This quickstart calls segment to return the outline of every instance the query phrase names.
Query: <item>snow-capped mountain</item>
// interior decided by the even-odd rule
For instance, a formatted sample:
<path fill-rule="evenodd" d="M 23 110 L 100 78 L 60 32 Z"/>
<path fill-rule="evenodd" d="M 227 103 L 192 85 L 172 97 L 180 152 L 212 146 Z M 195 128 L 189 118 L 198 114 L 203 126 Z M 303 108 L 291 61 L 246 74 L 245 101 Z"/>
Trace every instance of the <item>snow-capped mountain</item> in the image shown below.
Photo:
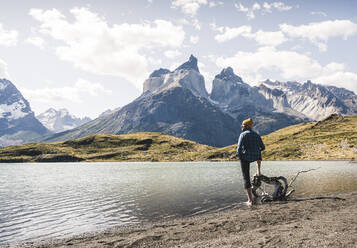
<path fill-rule="evenodd" d="M 22 95 L 18 89 L 9 80 L 5 79 L 0 79 L 0 146 L 5 146 L 19 144 L 24 143 L 28 141 L 33 138 L 50 133 L 35 117 L 33 111 L 32 111 L 28 102 Z"/>
<path fill-rule="evenodd" d="M 287 126 L 303 122 L 320 119 L 332 113 L 345 114 L 356 113 L 357 109 L 356 105 L 357 99 L 354 93 L 343 89 L 318 85 L 308 82 L 301 84 L 294 82 L 288 82 L 284 83 L 267 81 L 263 82 L 259 87 L 253 87 L 246 83 L 229 67 L 222 70 L 213 80 L 212 91 L 210 95 L 206 91 L 203 77 L 200 73 L 197 64 L 197 59 L 191 55 L 189 60 L 173 71 L 166 69 L 155 70 L 144 83 L 142 95 L 127 105 L 101 116 L 94 120 L 74 129 L 54 135 L 45 137 L 41 141 L 55 141 L 72 139 L 94 134 L 103 133 L 119 134 L 145 131 L 152 132 L 159 132 L 184 138 L 201 143 L 219 147 L 236 143 L 240 130 L 240 124 L 242 120 L 251 117 L 255 120 L 254 129 L 263 135 Z"/>
<path fill-rule="evenodd" d="M 348 115 L 357 113 L 357 96 L 352 92 L 345 89 L 331 86 L 326 86 L 315 84 L 310 81 L 301 84 L 297 82 L 274 82 L 267 80 L 262 82 L 259 88 L 260 92 L 265 95 L 266 98 L 272 100 L 274 103 L 274 107 L 278 109 L 281 108 L 288 107 L 301 114 L 313 120 L 320 120 L 332 114 L 337 114 Z M 268 94 L 268 92 L 276 92 L 276 94 Z"/>
<path fill-rule="evenodd" d="M 52 108 L 51 108 L 35 117 L 46 127 L 50 130 L 56 133 L 64 131 L 75 128 L 81 125 L 90 121 L 92 120 L 89 117 L 79 118 L 75 116 L 70 114 L 68 110 L 63 108 L 58 110 L 56 110 Z"/>

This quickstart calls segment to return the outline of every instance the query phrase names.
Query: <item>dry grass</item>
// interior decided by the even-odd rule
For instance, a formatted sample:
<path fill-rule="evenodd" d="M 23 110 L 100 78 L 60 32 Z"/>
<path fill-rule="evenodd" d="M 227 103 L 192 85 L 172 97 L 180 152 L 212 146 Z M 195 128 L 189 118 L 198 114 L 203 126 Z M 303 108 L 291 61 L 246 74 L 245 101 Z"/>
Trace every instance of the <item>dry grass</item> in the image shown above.
<path fill-rule="evenodd" d="M 133 133 L 135 134 L 113 135 L 100 134 L 63 142 L 45 143 L 35 143 L 18 146 L 7 147 L 0 149 L 0 161 L 5 162 L 40 162 L 71 161 L 188 161 L 199 160 L 201 152 L 209 150 L 214 148 L 205 145 L 201 145 L 191 141 L 159 133 Z"/>
<path fill-rule="evenodd" d="M 49 162 L 72 161 L 205 161 L 224 161 L 235 160 L 236 144 L 222 148 L 216 148 L 160 133 L 135 133 L 122 135 L 112 135 L 100 134 L 63 142 L 45 143 L 37 143 L 8 147 L 0 149 L 0 162 Z M 334 115 L 322 121 L 310 123 L 305 123 L 284 128 L 263 137 L 264 142 L 267 148 L 263 155 L 263 160 L 357 160 L 357 115 L 345 117 Z"/>
<path fill-rule="evenodd" d="M 320 122 L 305 123 L 291 126 L 279 130 L 263 137 L 266 148 L 262 155 L 264 160 L 357 160 L 357 115 L 349 116 L 343 116 L 333 115 Z M 234 155 L 236 148 L 236 144 L 222 149 L 217 149 L 215 152 L 219 151 L 227 153 L 228 157 Z"/>

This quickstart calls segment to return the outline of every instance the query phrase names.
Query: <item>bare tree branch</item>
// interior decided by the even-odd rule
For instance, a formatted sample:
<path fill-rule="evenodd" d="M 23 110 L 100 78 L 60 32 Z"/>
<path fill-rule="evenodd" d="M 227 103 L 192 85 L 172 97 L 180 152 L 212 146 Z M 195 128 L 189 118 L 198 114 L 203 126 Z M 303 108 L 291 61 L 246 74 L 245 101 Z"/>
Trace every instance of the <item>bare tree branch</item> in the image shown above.
<path fill-rule="evenodd" d="M 292 187 L 291 186 L 295 180 L 296 180 L 300 173 L 305 173 L 315 170 L 322 168 L 320 167 L 319 167 L 315 169 L 311 169 L 303 171 L 299 171 L 297 174 L 292 180 L 289 184 L 288 187 Z"/>

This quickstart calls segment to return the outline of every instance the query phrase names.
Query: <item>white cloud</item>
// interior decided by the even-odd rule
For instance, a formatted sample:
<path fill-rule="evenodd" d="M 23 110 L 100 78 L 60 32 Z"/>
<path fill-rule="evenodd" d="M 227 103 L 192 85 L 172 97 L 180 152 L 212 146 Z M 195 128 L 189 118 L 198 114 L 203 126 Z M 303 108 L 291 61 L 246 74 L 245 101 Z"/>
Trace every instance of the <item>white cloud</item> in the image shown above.
<path fill-rule="evenodd" d="M 247 7 L 245 7 L 240 3 L 236 4 L 235 3 L 235 7 L 239 10 L 238 11 L 247 13 L 249 10 Z"/>
<path fill-rule="evenodd" d="M 183 18 L 179 19 L 175 22 L 181 25 L 185 25 L 192 26 L 197 30 L 200 30 L 201 29 L 201 25 L 198 19 L 194 18 L 193 18 L 190 20 L 184 19 L 186 18 Z"/>
<path fill-rule="evenodd" d="M 200 62 L 198 62 L 198 66 L 201 74 L 203 75 L 205 82 L 205 86 L 207 91 L 210 92 L 212 88 L 212 82 L 215 76 L 215 74 L 211 71 L 209 71 L 207 67 L 204 63 Z"/>
<path fill-rule="evenodd" d="M 208 55 L 205 55 L 202 57 L 208 60 L 211 62 L 215 63 L 217 58 L 217 56 L 212 54 Z"/>
<path fill-rule="evenodd" d="M 174 8 L 180 8 L 183 13 L 186 14 L 193 16 L 194 16 L 198 13 L 197 12 L 202 5 L 207 5 L 209 1 L 205 0 L 173 0 L 172 3 L 171 7 Z"/>
<path fill-rule="evenodd" d="M 192 24 L 196 30 L 200 30 L 201 28 L 201 26 L 198 20 L 199 19 L 193 19 L 192 22 Z"/>
<path fill-rule="evenodd" d="M 216 23 L 210 23 L 209 25 L 213 31 L 219 32 L 223 33 L 225 28 L 226 27 L 221 26 L 217 26 Z"/>
<path fill-rule="evenodd" d="M 179 19 L 178 19 L 177 23 L 183 25 L 191 25 L 191 24 L 187 19 L 183 18 Z"/>
<path fill-rule="evenodd" d="M 312 23 L 306 25 L 296 26 L 285 24 L 280 24 L 280 30 L 285 33 L 289 36 L 295 38 L 300 38 L 308 40 L 315 45 L 318 46 L 321 51 L 327 51 L 327 42 L 330 38 L 335 37 L 343 37 L 344 40 L 351 36 L 357 34 L 357 24 L 356 24 L 349 20 L 336 20 L 334 21 L 327 21 Z"/>
<path fill-rule="evenodd" d="M 254 39 L 259 45 L 266 46 L 277 46 L 287 41 L 287 39 L 284 34 L 280 31 L 274 32 L 265 32 L 261 30 L 259 30 L 255 33 L 244 33 L 242 34 L 244 37 Z"/>
<path fill-rule="evenodd" d="M 190 42 L 193 44 L 197 44 L 199 41 L 199 36 L 192 36 L 194 35 L 190 36 Z"/>
<path fill-rule="evenodd" d="M 7 78 L 5 79 L 9 79 L 8 68 L 7 63 L 1 59 L 0 60 L 0 79 Z"/>
<path fill-rule="evenodd" d="M 15 30 L 6 30 L 0 22 L 0 45 L 9 46 L 14 46 L 17 44 L 18 36 L 18 32 Z"/>
<path fill-rule="evenodd" d="M 97 83 L 92 83 L 87 81 L 83 79 L 78 79 L 76 83 L 72 86 L 68 86 L 59 88 L 48 88 L 34 89 L 36 90 L 23 88 L 22 87 L 21 91 L 25 97 L 31 101 L 29 102 L 39 102 L 46 103 L 50 105 L 52 104 L 64 102 L 81 103 L 88 95 L 93 96 L 97 96 L 101 94 L 105 94 L 108 95 L 112 93 L 111 91 L 104 88 L 101 84 Z"/>
<path fill-rule="evenodd" d="M 280 31 L 274 32 L 265 32 L 261 30 L 256 31 L 258 32 L 253 33 L 250 26 L 242 26 L 234 28 L 226 27 L 217 27 L 215 23 L 211 24 L 210 23 L 211 28 L 215 31 L 222 33 L 215 36 L 215 40 L 219 42 L 223 42 L 231 40 L 239 36 L 242 36 L 249 39 L 254 39 L 259 45 L 266 46 L 277 46 L 287 41 L 287 39 L 284 34 Z"/>
<path fill-rule="evenodd" d="M 255 3 L 252 5 L 252 9 L 253 11 L 261 9 L 261 7 L 259 3 Z"/>
<path fill-rule="evenodd" d="M 44 47 L 45 42 L 44 39 L 43 39 L 40 37 L 30 37 L 26 39 L 25 42 L 31 44 L 40 48 L 41 49 L 45 48 Z"/>
<path fill-rule="evenodd" d="M 327 14 L 325 12 L 319 11 L 313 11 L 309 13 L 312 15 L 319 15 L 325 17 L 327 17 Z"/>
<path fill-rule="evenodd" d="M 337 71 L 337 72 L 325 75 L 322 75 L 314 79 L 314 82 L 321 84 L 332 85 L 337 87 L 341 87 L 354 91 L 356 95 L 357 93 L 357 74 L 350 72 L 341 71 Z"/>
<path fill-rule="evenodd" d="M 279 11 L 287 11 L 292 9 L 294 7 L 286 5 L 282 2 L 273 2 L 269 4 L 270 3 L 264 2 L 263 7 L 265 12 L 271 13 L 273 9 L 275 9 Z"/>
<path fill-rule="evenodd" d="M 182 63 L 176 62 L 172 64 L 171 65 L 169 68 L 169 70 L 173 71 L 178 68 L 181 64 Z"/>
<path fill-rule="evenodd" d="M 292 9 L 294 7 L 283 4 L 285 3 L 279 2 L 274 2 L 270 3 L 264 2 L 263 5 L 258 4 L 260 3 L 255 2 L 250 8 L 248 7 L 243 6 L 241 3 L 237 3 L 234 5 L 238 11 L 245 13 L 247 15 L 248 19 L 254 19 L 255 17 L 255 12 L 257 11 L 261 11 L 264 13 L 272 13 L 273 9 L 275 9 L 279 11 L 287 11 Z"/>
<path fill-rule="evenodd" d="M 254 10 L 252 8 L 250 9 L 246 7 L 245 7 L 240 3 L 234 5 L 237 9 L 237 10 L 241 12 L 246 13 L 246 14 L 249 20 L 250 19 L 254 19 L 255 17 Z"/>
<path fill-rule="evenodd" d="M 266 75 L 276 73 L 282 77 L 278 80 L 300 80 L 302 81 L 310 79 L 315 83 L 340 85 L 340 87 L 344 87 L 357 92 L 357 74 L 345 71 L 345 65 L 340 63 L 330 63 L 324 66 L 314 59 L 307 55 L 298 53 L 294 51 L 278 50 L 271 47 L 263 47 L 254 52 L 246 52 L 240 51 L 231 57 L 220 57 L 216 60 L 216 64 L 220 67 L 232 66 L 234 70 L 240 73 L 244 80 L 255 83 L 268 78 Z M 265 78 L 262 77 L 264 73 Z"/>
<path fill-rule="evenodd" d="M 164 52 L 164 55 L 168 58 L 173 59 L 181 55 L 182 53 L 180 51 L 176 50 L 168 50 Z"/>
<path fill-rule="evenodd" d="M 147 66 L 148 62 L 144 51 L 151 48 L 180 47 L 184 40 L 185 34 L 181 26 L 176 26 L 169 21 L 159 20 L 137 24 L 128 24 L 128 23 L 109 25 L 105 19 L 85 8 L 74 8 L 70 10 L 75 19 L 71 24 L 62 13 L 55 9 L 45 11 L 40 9 L 31 9 L 29 14 L 41 23 L 39 30 L 40 33 L 48 35 L 57 40 L 61 41 L 65 44 L 56 48 L 56 53 L 59 58 L 71 62 L 77 67 L 85 71 L 100 75 L 109 75 L 120 76 L 132 82 L 139 88 L 141 88 L 142 82 L 147 76 Z"/>
<path fill-rule="evenodd" d="M 219 30 L 223 30 L 225 31 L 221 34 L 217 34 L 215 37 L 215 40 L 219 42 L 223 42 L 231 40 L 241 35 L 246 34 L 251 32 L 251 27 L 249 26 L 241 26 L 236 28 L 224 27 L 223 29 L 219 28 L 217 29 Z"/>
<path fill-rule="evenodd" d="M 211 8 L 222 5 L 225 3 L 221 1 L 210 1 L 209 4 L 210 9 Z"/>
<path fill-rule="evenodd" d="M 248 74 L 255 74 L 259 73 L 263 70 L 277 70 L 284 79 L 297 79 L 303 77 L 311 78 L 311 76 L 317 76 L 322 69 L 319 63 L 305 55 L 290 51 L 277 50 L 271 47 L 263 47 L 254 52 L 244 52 L 240 51 L 232 57 L 227 58 L 219 57 L 216 64 L 222 67 L 232 66 L 236 71 L 240 71 L 244 77 L 252 76 Z"/>
<path fill-rule="evenodd" d="M 157 66 L 162 64 L 162 60 L 155 57 L 156 58 L 152 57 L 149 57 L 148 60 L 151 65 L 153 65 Z"/>

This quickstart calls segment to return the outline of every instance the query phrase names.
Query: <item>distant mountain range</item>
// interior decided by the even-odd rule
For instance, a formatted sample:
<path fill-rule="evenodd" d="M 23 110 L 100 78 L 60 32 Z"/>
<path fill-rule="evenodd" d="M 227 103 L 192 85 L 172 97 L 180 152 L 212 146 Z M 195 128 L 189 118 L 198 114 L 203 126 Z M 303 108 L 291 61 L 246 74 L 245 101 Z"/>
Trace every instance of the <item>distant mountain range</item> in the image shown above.
<path fill-rule="evenodd" d="M 36 116 L 37 119 L 48 129 L 56 133 L 64 131 L 75 128 L 88 122 L 92 120 L 88 117 L 80 118 L 70 114 L 68 110 L 63 108 L 58 110 L 56 110 L 52 108 L 51 108 Z"/>
<path fill-rule="evenodd" d="M 255 122 L 254 129 L 262 135 L 267 134 L 284 127 L 304 122 L 321 119 L 331 114 L 351 115 L 357 113 L 357 95 L 352 92 L 342 88 L 318 85 L 308 81 L 302 84 L 295 82 L 274 82 L 267 80 L 253 87 L 246 83 L 229 67 L 223 69 L 213 80 L 211 95 L 206 91 L 204 79 L 199 70 L 197 59 L 191 55 L 190 59 L 172 71 L 161 68 L 151 73 L 148 79 L 144 81 L 142 95 L 127 105 L 113 110 L 106 111 L 94 120 L 90 121 L 86 118 L 81 120 L 69 114 L 67 110 L 56 111 L 51 109 L 40 115 L 38 117 L 47 128 L 55 132 L 65 131 L 40 137 L 39 141 L 62 141 L 100 133 L 111 134 L 122 134 L 138 132 L 159 132 L 217 147 L 222 147 L 236 143 L 240 132 L 240 122 L 251 116 Z M 42 134 L 48 134 L 48 130 L 40 122 Z M 9 113 L 3 116 L 7 121 L 11 120 Z M 23 99 L 24 105 L 27 101 Z"/>
<path fill-rule="evenodd" d="M 251 117 L 255 120 L 255 129 L 262 135 L 267 134 L 284 127 L 303 122 L 320 119 L 332 113 L 349 115 L 357 112 L 356 103 L 356 95 L 352 92 L 341 88 L 331 87 L 314 84 L 309 81 L 303 84 L 295 82 L 272 82 L 268 80 L 263 82 L 258 87 L 252 87 L 243 81 L 241 77 L 234 74 L 233 69 L 229 67 L 224 69 L 214 78 L 211 95 L 206 91 L 204 79 L 199 70 L 196 58 L 191 55 L 189 60 L 173 71 L 161 68 L 154 71 L 144 83 L 142 95 L 129 104 L 72 130 L 45 137 L 42 141 L 55 141 L 73 139 L 97 133 L 120 134 L 146 131 L 163 133 L 195 141 L 199 143 L 219 147 L 235 143 L 240 132 L 240 124 L 243 119 Z"/>
<path fill-rule="evenodd" d="M 21 144 L 31 139 L 36 138 L 40 136 L 45 135 L 51 132 L 39 122 L 35 117 L 33 111 L 32 111 L 28 102 L 22 95 L 18 89 L 8 80 L 4 79 L 0 79 L 0 146 L 5 146 L 17 144 Z"/>
<path fill-rule="evenodd" d="M 292 109 L 296 112 L 306 116 L 312 120 L 320 120 L 332 114 L 352 115 L 357 113 L 357 97 L 354 93 L 343 88 L 339 88 L 331 86 L 326 86 L 314 84 L 310 81 L 301 84 L 297 82 L 272 82 L 268 80 L 260 84 L 259 90 L 266 98 L 272 100 L 273 104 L 273 107 L 281 111 L 285 111 L 287 108 Z"/>

